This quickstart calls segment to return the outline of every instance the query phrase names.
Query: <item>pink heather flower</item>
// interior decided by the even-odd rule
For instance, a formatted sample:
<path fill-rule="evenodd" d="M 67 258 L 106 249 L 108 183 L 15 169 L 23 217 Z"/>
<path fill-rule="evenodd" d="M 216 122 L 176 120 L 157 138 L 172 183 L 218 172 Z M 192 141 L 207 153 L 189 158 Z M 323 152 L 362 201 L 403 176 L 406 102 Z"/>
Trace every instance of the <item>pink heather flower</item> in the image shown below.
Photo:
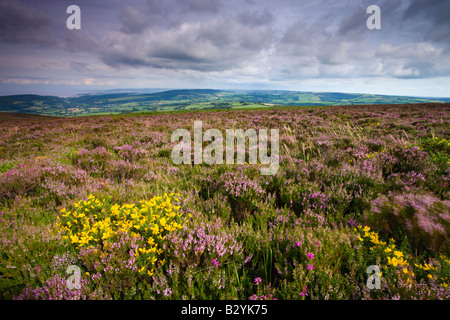
<path fill-rule="evenodd" d="M 298 247 L 300 247 L 302 243 L 303 242 L 298 242 L 297 240 L 296 245 Z"/>
<path fill-rule="evenodd" d="M 214 266 L 218 267 L 219 265 L 219 261 L 218 263 L 217 259 L 213 259 L 212 262 L 214 265 Z"/>
<path fill-rule="evenodd" d="M 300 292 L 300 295 L 303 296 L 308 296 L 307 290 L 307 286 L 306 285 L 302 292 Z"/>
<path fill-rule="evenodd" d="M 262 281 L 263 280 L 259 277 L 255 278 L 254 281 L 255 285 L 257 285 L 261 283 Z"/>
<path fill-rule="evenodd" d="M 314 269 L 314 265 L 308 264 L 307 266 L 307 270 L 313 270 Z"/>
<path fill-rule="evenodd" d="M 311 252 L 310 252 L 306 255 L 309 257 L 307 258 L 311 260 L 314 259 L 314 254 Z"/>

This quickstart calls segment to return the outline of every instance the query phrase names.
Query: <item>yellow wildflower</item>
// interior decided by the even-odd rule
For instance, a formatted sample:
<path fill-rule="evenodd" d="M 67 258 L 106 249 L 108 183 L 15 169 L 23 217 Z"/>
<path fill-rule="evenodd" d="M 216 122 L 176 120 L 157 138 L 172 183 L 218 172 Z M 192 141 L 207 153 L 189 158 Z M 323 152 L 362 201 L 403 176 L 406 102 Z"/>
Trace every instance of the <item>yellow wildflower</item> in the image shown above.
<path fill-rule="evenodd" d="M 71 241 L 72 243 L 76 243 L 80 240 L 79 239 L 77 235 L 73 235 L 72 237 L 71 235 Z"/>

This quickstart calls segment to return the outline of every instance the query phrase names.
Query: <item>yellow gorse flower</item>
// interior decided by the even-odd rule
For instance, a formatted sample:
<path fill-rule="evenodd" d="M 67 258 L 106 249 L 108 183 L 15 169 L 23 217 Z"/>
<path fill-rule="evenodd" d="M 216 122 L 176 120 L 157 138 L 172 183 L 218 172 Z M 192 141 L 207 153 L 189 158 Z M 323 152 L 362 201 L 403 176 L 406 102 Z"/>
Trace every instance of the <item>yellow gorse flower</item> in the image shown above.
<path fill-rule="evenodd" d="M 393 267 L 392 271 L 394 271 L 397 276 L 402 277 L 408 285 L 412 285 L 416 280 L 414 270 L 420 269 L 426 271 L 428 271 L 426 276 L 430 279 L 436 280 L 439 278 L 434 274 L 441 271 L 438 270 L 439 265 L 433 265 L 428 263 L 418 264 L 414 263 L 410 265 L 404 252 L 396 248 L 395 240 L 391 238 L 388 245 L 386 242 L 380 241 L 378 233 L 374 231 L 370 231 L 370 227 L 366 226 L 366 227 L 359 226 L 353 230 L 357 232 L 357 240 L 359 240 L 363 246 L 367 248 L 372 252 L 381 255 L 377 258 L 381 261 L 387 259 L 386 266 Z M 440 284 L 443 288 L 447 288 L 448 284 L 448 277 L 444 276 L 443 278 L 440 278 Z M 445 255 L 440 255 L 441 264 L 444 263 L 450 264 L 450 262 Z"/>
<path fill-rule="evenodd" d="M 163 242 L 168 233 L 183 228 L 187 220 L 180 211 L 181 207 L 177 203 L 177 195 L 173 193 L 161 195 L 147 200 L 143 200 L 136 204 L 110 205 L 107 200 L 90 195 L 87 200 L 80 201 L 74 204 L 75 210 L 70 211 L 65 208 L 60 210 L 61 216 L 55 227 L 57 231 L 63 233 L 63 237 L 78 248 L 100 245 L 107 246 L 121 233 L 126 233 L 139 240 L 139 247 L 135 250 L 134 255 L 138 263 L 142 267 L 138 270 L 140 273 L 146 270 L 148 275 L 153 274 L 153 268 L 149 272 L 145 266 L 152 267 L 163 253 Z M 160 265 L 166 263 L 164 258 Z"/>

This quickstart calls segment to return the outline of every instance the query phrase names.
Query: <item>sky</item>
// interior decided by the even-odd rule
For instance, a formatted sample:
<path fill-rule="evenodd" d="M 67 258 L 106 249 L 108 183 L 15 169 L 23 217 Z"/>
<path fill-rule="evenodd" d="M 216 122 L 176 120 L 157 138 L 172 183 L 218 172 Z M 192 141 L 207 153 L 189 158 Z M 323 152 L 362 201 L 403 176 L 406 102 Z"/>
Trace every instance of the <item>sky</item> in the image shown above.
<path fill-rule="evenodd" d="M 174 88 L 247 89 L 362 93 L 432 97 L 450 97 L 450 0 L 442 0 L 190 0 L 0 0 L 0 95 L 29 94 L 55 95 L 64 97 L 101 90 L 133 88 Z M 68 29 L 66 22 L 71 15 L 65 11 L 71 4 L 80 7 L 80 29 Z M 367 20 L 372 16 L 366 10 L 371 4 L 380 7 L 381 29 L 368 29 Z"/>

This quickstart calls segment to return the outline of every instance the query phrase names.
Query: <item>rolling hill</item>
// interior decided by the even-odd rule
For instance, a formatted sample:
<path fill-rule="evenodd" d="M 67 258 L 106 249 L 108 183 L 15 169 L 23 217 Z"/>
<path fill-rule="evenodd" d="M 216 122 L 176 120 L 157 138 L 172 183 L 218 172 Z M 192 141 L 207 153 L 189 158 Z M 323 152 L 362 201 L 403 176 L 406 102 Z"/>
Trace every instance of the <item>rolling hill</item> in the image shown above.
<path fill-rule="evenodd" d="M 103 94 L 88 94 L 67 98 L 52 96 L 28 95 L 30 94 L 5 96 L 0 96 L 0 112 L 33 114 L 55 116 L 74 116 L 127 113 L 153 111 L 169 111 L 199 109 L 221 109 L 248 108 L 282 106 L 318 106 L 380 104 L 431 103 L 443 103 L 450 102 L 450 98 L 424 98 L 351 93 L 283 91 L 275 90 L 232 90 L 196 89 L 168 90 L 160 92 L 143 93 L 130 90 L 126 92 L 107 92 Z"/>

